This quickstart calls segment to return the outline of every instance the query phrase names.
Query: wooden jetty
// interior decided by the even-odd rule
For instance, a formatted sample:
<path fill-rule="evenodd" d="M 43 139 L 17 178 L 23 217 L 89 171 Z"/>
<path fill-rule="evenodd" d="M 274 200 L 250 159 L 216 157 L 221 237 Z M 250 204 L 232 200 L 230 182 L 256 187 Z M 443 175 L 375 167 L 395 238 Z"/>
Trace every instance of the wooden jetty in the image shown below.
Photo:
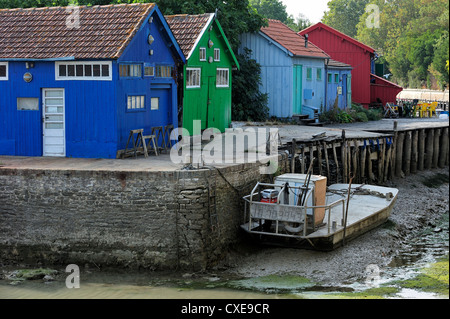
<path fill-rule="evenodd" d="M 292 173 L 305 173 L 312 157 L 317 159 L 313 169 L 314 174 L 322 175 L 327 177 L 329 185 L 333 183 L 347 183 L 351 175 L 356 183 L 381 184 L 396 177 L 401 177 L 415 174 L 419 171 L 447 167 L 449 160 L 449 138 L 448 134 L 449 122 L 435 119 L 421 120 L 398 119 L 347 125 L 338 125 L 315 128 L 301 126 L 279 127 L 282 144 L 281 148 L 287 150 L 290 155 Z"/>

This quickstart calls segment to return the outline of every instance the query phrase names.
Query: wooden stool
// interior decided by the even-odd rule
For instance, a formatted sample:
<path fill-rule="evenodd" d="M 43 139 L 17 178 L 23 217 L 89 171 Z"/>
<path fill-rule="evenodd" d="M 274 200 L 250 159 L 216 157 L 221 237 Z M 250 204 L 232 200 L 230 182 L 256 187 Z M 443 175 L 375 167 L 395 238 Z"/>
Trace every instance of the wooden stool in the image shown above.
<path fill-rule="evenodd" d="M 148 153 L 152 150 L 154 151 L 156 156 L 159 156 L 158 147 L 156 140 L 156 139 L 155 135 L 150 135 L 146 136 L 143 136 L 144 141 L 148 141 L 146 146 Z"/>
<path fill-rule="evenodd" d="M 156 136 L 155 137 L 157 147 L 159 147 L 160 137 L 162 138 L 160 150 L 161 151 L 166 149 L 166 143 L 164 135 L 164 130 L 162 126 L 158 126 L 160 127 L 153 127 L 152 130 L 152 135 Z"/>
<path fill-rule="evenodd" d="M 164 127 L 164 134 L 165 138 L 168 138 L 164 141 L 166 141 L 165 149 L 171 148 L 173 147 L 173 145 L 172 141 L 170 137 L 173 130 L 174 130 L 174 126 L 172 125 L 168 125 Z"/>
<path fill-rule="evenodd" d="M 134 153 L 134 157 L 137 158 L 137 153 L 141 146 L 143 147 L 145 157 L 148 157 L 148 154 L 147 149 L 143 135 L 143 129 L 140 129 L 136 130 L 131 130 L 130 133 L 123 156 L 124 157 L 127 155 L 128 151 L 128 147 L 131 141 L 133 142 L 132 147 L 133 145 L 133 149 L 129 151 Z M 136 135 L 136 138 L 134 138 L 134 135 Z"/>

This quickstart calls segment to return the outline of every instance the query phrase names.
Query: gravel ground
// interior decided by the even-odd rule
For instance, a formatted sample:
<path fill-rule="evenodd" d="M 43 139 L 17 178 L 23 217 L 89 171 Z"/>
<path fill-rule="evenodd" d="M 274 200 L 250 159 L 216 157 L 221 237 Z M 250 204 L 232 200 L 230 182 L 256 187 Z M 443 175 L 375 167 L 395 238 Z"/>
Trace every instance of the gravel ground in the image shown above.
<path fill-rule="evenodd" d="M 434 227 L 444 215 L 449 213 L 449 199 L 448 168 L 428 171 L 391 181 L 385 186 L 399 188 L 399 195 L 389 221 L 385 224 L 349 242 L 345 246 L 331 252 L 321 252 L 309 250 L 252 246 L 241 248 L 232 254 L 227 262 L 228 270 L 230 274 L 246 277 L 256 277 L 277 274 L 281 275 L 286 274 L 304 276 L 323 285 L 329 285 L 350 284 L 364 279 L 367 266 L 374 264 L 382 268 L 389 264 L 401 249 L 406 249 L 409 240 L 413 239 L 425 227 Z M 436 177 L 437 173 L 446 176 L 446 182 L 437 187 L 428 187 L 423 184 L 425 178 Z M 448 226 L 443 231 L 448 233 Z M 442 245 L 448 245 L 448 241 Z"/>

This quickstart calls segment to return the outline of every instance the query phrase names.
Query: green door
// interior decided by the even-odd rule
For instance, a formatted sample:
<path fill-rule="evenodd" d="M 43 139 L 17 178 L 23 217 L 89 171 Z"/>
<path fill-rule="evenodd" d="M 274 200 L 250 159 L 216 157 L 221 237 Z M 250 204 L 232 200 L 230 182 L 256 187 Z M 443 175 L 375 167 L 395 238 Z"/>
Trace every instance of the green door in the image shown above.
<path fill-rule="evenodd" d="M 350 73 L 347 77 L 347 107 L 350 108 L 351 108 L 352 104 L 352 86 L 351 84 L 352 76 Z"/>
<path fill-rule="evenodd" d="M 294 65 L 294 71 L 293 90 L 294 94 L 293 99 L 293 114 L 302 114 L 302 65 Z"/>
<path fill-rule="evenodd" d="M 214 102 L 215 88 L 215 77 L 209 75 L 208 79 L 208 83 L 207 104 L 206 124 L 205 128 L 217 127 L 216 126 L 216 109 L 215 111 L 213 100 Z"/>

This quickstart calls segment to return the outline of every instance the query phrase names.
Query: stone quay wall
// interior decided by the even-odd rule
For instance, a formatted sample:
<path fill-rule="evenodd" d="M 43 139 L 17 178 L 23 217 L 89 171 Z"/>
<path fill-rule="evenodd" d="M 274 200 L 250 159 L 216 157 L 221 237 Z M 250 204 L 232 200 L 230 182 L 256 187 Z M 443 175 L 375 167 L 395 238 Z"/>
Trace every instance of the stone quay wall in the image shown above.
<path fill-rule="evenodd" d="M 165 270 L 204 270 L 215 265 L 226 257 L 230 246 L 239 241 L 244 207 L 242 197 L 248 194 L 257 182 L 267 180 L 269 176 L 260 174 L 260 164 L 240 164 L 218 169 L 187 170 L 170 172 L 142 172 L 16 169 L 0 168 L 0 263 L 15 263 L 51 265 L 85 264 L 140 269 Z M 280 156 L 280 172 L 287 171 L 287 156 Z"/>

